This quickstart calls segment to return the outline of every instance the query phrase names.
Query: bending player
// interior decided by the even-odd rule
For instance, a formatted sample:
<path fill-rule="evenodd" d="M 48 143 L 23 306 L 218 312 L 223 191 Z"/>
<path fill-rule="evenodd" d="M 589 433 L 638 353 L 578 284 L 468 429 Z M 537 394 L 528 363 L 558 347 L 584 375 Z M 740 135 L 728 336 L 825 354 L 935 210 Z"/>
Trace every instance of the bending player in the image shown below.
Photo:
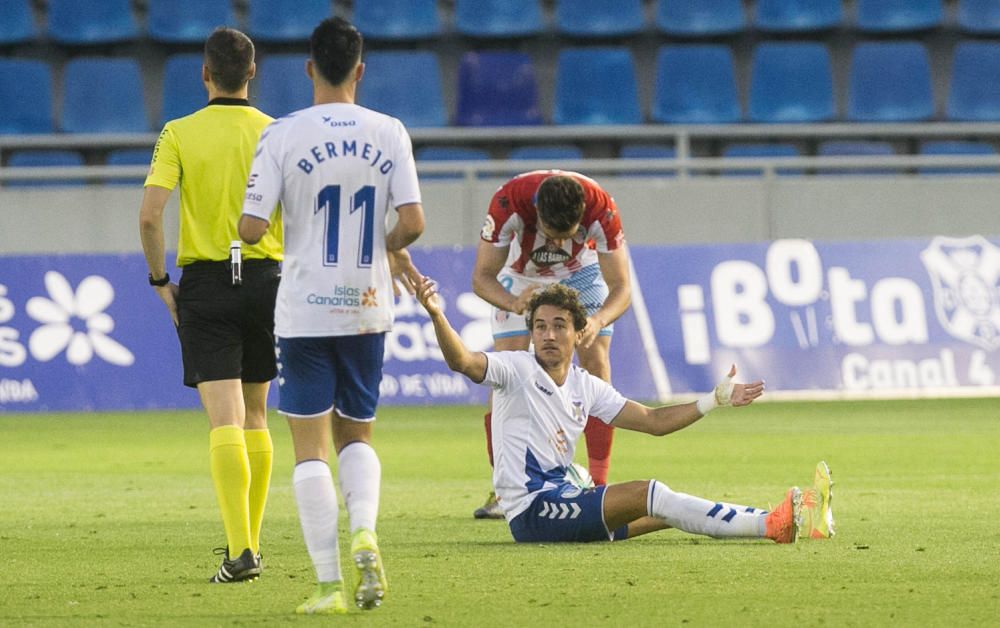
<path fill-rule="evenodd" d="M 472 282 L 475 293 L 493 306 L 491 320 L 496 351 L 527 350 L 531 341 L 523 317 L 525 305 L 535 290 L 556 282 L 575 288 L 580 294 L 587 316 L 576 351 L 580 365 L 591 374 L 610 382 L 609 354 L 613 324 L 630 305 L 630 286 L 628 261 L 621 221 L 614 200 L 594 180 L 577 173 L 546 169 L 517 175 L 501 187 L 492 198 L 478 247 Z M 607 483 L 613 434 L 611 425 L 588 417 L 585 433 L 590 474 L 598 486 Z M 475 518 L 504 518 L 492 492 L 485 504 L 474 512 Z M 494 449 L 491 443 L 492 412 L 487 412 L 484 423 L 490 464 L 494 464 Z"/>
<path fill-rule="evenodd" d="M 586 489 L 573 484 L 565 477 L 572 462 L 576 443 L 588 415 L 620 428 L 661 436 L 688 427 L 717 406 L 747 406 L 763 394 L 764 382 L 734 383 L 735 365 L 714 391 L 695 402 L 652 408 L 624 398 L 609 384 L 572 364 L 572 355 L 587 325 L 587 315 L 574 290 L 557 283 L 534 295 L 526 305 L 527 321 L 536 352 L 521 351 L 476 353 L 469 351 L 443 313 L 434 282 L 426 278 L 418 285 L 417 296 L 430 315 L 442 353 L 451 369 L 494 389 L 494 487 L 516 542 L 578 542 L 624 539 L 670 527 L 713 537 L 768 538 L 778 543 L 795 543 L 806 515 L 811 523 L 809 537 L 831 536 L 829 472 L 813 490 L 811 500 L 805 500 L 801 490 L 793 486 L 774 511 L 713 501 L 674 491 L 659 481 L 635 481 Z"/>

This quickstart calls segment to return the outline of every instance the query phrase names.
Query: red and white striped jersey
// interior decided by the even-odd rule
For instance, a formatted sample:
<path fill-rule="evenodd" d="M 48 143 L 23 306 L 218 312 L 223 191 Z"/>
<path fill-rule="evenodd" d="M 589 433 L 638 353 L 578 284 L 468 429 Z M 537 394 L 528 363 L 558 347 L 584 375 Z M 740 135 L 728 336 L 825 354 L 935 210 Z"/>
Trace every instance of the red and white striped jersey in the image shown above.
<path fill-rule="evenodd" d="M 540 170 L 517 175 L 499 188 L 492 198 L 481 234 L 482 239 L 499 247 L 511 246 L 505 267 L 513 272 L 524 276 L 559 280 L 567 278 L 584 267 L 597 263 L 597 252 L 608 253 L 622 246 L 625 240 L 618 210 L 612 197 L 593 180 L 579 173 L 556 170 Z M 545 179 L 555 175 L 571 176 L 583 186 L 585 209 L 578 231 L 574 237 L 559 246 L 538 233 L 536 199 L 538 188 Z"/>

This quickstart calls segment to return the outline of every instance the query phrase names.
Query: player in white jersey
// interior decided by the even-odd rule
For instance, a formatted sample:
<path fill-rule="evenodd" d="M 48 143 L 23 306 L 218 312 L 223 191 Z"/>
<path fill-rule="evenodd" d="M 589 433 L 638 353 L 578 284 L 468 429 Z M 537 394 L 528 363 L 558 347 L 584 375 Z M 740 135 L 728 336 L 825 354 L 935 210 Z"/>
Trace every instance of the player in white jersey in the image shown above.
<path fill-rule="evenodd" d="M 430 315 L 443 356 L 451 369 L 493 389 L 495 467 L 492 481 L 516 542 L 580 542 L 627 538 L 670 527 L 715 537 L 766 537 L 780 543 L 795 542 L 803 515 L 803 493 L 793 486 L 777 509 L 770 513 L 756 508 L 712 501 L 673 491 L 659 481 L 637 481 L 587 488 L 575 485 L 567 478 L 578 438 L 589 415 L 617 427 L 661 436 L 688 426 L 719 405 L 747 406 L 763 393 L 764 382 L 734 383 L 735 365 L 715 390 L 696 402 L 652 408 L 624 398 L 608 383 L 572 364 L 572 355 L 587 323 L 587 314 L 574 289 L 556 283 L 533 295 L 525 310 L 535 354 L 519 351 L 481 353 L 468 350 L 445 316 L 433 282 L 426 277 L 417 286 L 417 296 Z M 829 510 L 829 498 L 813 502 L 812 508 Z M 817 513 L 816 520 L 827 520 L 826 513 Z"/>
<path fill-rule="evenodd" d="M 306 71 L 314 86 L 314 106 L 275 121 L 261 135 L 246 191 L 239 235 L 248 242 L 255 242 L 267 228 L 268 208 L 280 201 L 283 206 L 285 257 L 275 313 L 280 395 L 279 411 L 288 416 L 297 462 L 292 479 L 304 537 L 320 583 L 316 593 L 296 611 L 308 614 L 346 613 L 337 536 L 338 501 L 328 462 L 331 436 L 338 461 L 340 485 L 350 522 L 354 603 L 366 610 L 380 605 L 388 587 L 375 533 L 380 487 L 380 462 L 370 443 L 381 378 L 385 334 L 393 324 L 393 276 L 419 278 L 405 248 L 423 232 L 424 220 L 410 139 L 399 120 L 354 104 L 357 85 L 363 74 L 361 34 L 342 18 L 321 21 L 311 36 Z M 398 212 L 395 226 L 386 234 L 386 217 L 390 208 Z"/>

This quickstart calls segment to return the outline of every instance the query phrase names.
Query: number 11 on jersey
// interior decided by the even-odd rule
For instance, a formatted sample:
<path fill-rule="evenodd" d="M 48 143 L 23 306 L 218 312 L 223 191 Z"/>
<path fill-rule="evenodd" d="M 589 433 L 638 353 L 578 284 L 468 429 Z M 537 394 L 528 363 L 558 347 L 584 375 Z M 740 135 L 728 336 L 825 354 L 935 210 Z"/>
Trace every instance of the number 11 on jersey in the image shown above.
<path fill-rule="evenodd" d="M 341 185 L 327 185 L 317 195 L 317 210 L 324 212 L 325 219 L 324 230 L 324 266 L 338 266 L 340 253 L 341 207 Z M 375 186 L 367 185 L 358 189 L 348 200 L 350 216 L 361 211 L 360 229 L 357 265 L 361 268 L 371 267 L 374 243 Z"/>

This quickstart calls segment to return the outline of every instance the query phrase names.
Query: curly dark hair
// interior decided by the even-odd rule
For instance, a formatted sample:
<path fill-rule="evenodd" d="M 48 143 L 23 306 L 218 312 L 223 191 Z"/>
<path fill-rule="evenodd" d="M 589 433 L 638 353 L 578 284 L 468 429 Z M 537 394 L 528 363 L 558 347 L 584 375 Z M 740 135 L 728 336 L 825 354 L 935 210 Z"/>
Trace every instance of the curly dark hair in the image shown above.
<path fill-rule="evenodd" d="M 204 58 L 213 82 L 224 92 L 231 93 L 241 90 L 250 78 L 250 71 L 255 55 L 254 45 L 248 36 L 234 28 L 220 27 L 213 31 L 206 41 L 204 48 Z"/>
<path fill-rule="evenodd" d="M 584 191 L 582 185 L 572 177 L 564 175 L 555 175 L 545 179 L 538 188 L 536 204 L 539 217 L 546 226 L 560 232 L 566 232 L 579 224 L 582 219 L 584 210 Z"/>
<path fill-rule="evenodd" d="M 331 17 L 323 20 L 313 31 L 310 38 L 310 55 L 321 76 L 332 85 L 343 83 L 362 56 L 363 40 L 361 33 L 348 21 L 339 17 Z"/>
<path fill-rule="evenodd" d="M 529 301 L 526 308 L 526 322 L 529 330 L 533 328 L 534 314 L 541 305 L 550 305 L 568 311 L 571 316 L 573 326 L 575 331 L 583 330 L 587 322 L 587 313 L 579 299 L 579 293 L 574 289 L 561 284 L 553 284 L 535 293 Z"/>

